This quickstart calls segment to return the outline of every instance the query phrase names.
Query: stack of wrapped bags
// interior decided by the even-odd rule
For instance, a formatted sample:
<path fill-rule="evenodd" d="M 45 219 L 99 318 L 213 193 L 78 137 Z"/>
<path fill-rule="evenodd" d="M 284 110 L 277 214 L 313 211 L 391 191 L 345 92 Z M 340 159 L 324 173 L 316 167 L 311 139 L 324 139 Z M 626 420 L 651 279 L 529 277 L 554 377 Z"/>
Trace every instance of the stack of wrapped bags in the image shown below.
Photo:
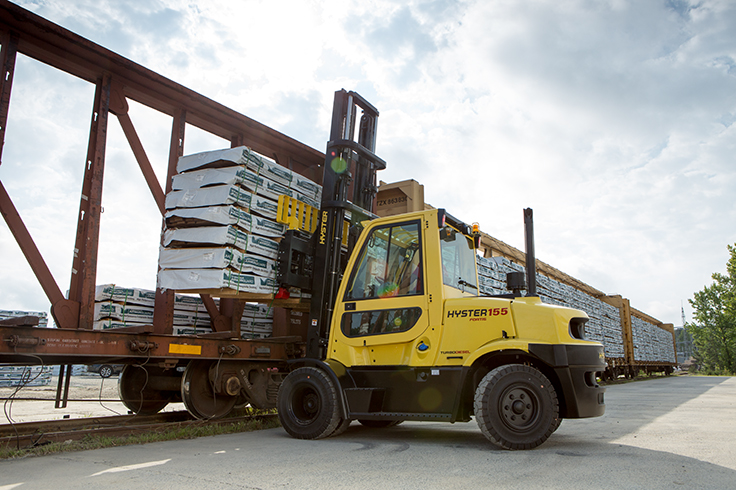
<path fill-rule="evenodd" d="M 151 325 L 153 321 L 155 291 L 136 288 L 127 288 L 109 284 L 96 286 L 94 329 L 100 330 L 147 325 Z M 173 335 L 196 335 L 211 332 L 211 320 L 201 299 L 196 296 L 175 294 Z M 241 321 L 241 338 L 266 338 L 272 336 L 273 324 L 273 309 L 266 305 L 246 302 Z"/>
<path fill-rule="evenodd" d="M 272 295 L 278 288 L 275 280 L 278 241 L 287 231 L 286 225 L 276 222 L 279 196 L 286 195 L 318 208 L 321 197 L 321 186 L 244 147 L 206 152 L 180 157 L 177 166 L 177 175 L 173 176 L 172 189 L 166 196 L 166 227 L 159 259 L 158 285 L 162 288 L 182 291 L 233 294 Z"/>
<path fill-rule="evenodd" d="M 24 317 L 29 316 L 38 318 L 38 327 L 48 327 L 48 314 L 45 312 L 28 311 L 10 310 L 0 310 L 0 320 L 4 320 L 14 318 Z"/>
<path fill-rule="evenodd" d="M 52 368 L 49 366 L 0 366 L 0 387 L 35 386 L 45 386 L 50 384 L 52 376 Z M 0 320 L 29 316 L 34 316 L 39 318 L 38 327 L 48 327 L 48 314 L 44 312 L 9 310 L 0 310 Z"/>
<path fill-rule="evenodd" d="M 95 293 L 95 321 L 92 328 L 99 330 L 114 328 L 149 325 L 153 323 L 155 291 L 136 288 L 126 288 L 111 284 L 97 286 Z M 174 335 L 182 335 L 209 332 L 211 324 L 210 318 L 202 301 L 199 297 L 176 294 L 175 298 L 174 313 Z"/>

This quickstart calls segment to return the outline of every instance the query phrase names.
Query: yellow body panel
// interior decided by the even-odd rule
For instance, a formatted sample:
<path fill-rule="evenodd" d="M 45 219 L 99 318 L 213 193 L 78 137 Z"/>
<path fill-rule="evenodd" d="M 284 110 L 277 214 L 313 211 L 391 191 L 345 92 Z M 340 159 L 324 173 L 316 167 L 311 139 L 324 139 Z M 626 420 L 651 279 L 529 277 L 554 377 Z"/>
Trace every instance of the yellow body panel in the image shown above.
<path fill-rule="evenodd" d="M 332 320 L 327 358 L 348 366 L 378 366 L 397 365 L 419 367 L 469 365 L 484 355 L 496 351 L 513 349 L 528 351 L 529 344 L 587 343 L 569 336 L 569 320 L 574 317 L 588 317 L 583 311 L 543 304 L 538 297 L 508 299 L 504 298 L 477 297 L 470 287 L 467 291 L 443 284 L 443 275 L 437 209 L 368 221 L 347 265 L 345 277 L 340 286 Z M 421 271 L 424 279 L 424 293 L 407 296 L 351 300 L 346 298 L 347 279 L 354 268 L 366 239 L 373 229 L 417 220 L 421 222 L 421 251 L 423 262 Z M 404 310 L 421 312 L 411 328 L 401 330 L 401 321 L 396 319 L 398 331 L 390 332 L 391 327 L 358 335 L 343 324 L 343 318 Z"/>
<path fill-rule="evenodd" d="M 500 298 L 461 298 L 446 300 L 444 309 L 442 335 L 437 362 L 440 365 L 463 365 L 466 359 L 478 349 L 488 343 L 498 339 L 507 338 L 516 336 L 509 300 Z"/>

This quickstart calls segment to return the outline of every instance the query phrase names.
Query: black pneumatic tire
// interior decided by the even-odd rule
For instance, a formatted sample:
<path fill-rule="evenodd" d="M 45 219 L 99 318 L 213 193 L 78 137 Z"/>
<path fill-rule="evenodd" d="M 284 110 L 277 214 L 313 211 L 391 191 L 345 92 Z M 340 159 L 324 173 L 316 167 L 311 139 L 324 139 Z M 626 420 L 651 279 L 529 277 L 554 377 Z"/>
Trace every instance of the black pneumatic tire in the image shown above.
<path fill-rule="evenodd" d="M 559 424 L 559 409 L 557 395 L 549 380 L 539 371 L 531 367 L 518 364 L 512 364 L 496 368 L 486 375 L 476 389 L 474 403 L 475 416 L 480 429 L 489 441 L 504 449 L 531 449 L 540 445 L 555 431 Z"/>
<path fill-rule="evenodd" d="M 302 367 L 291 372 L 280 385 L 278 396 L 278 416 L 283 427 L 291 436 L 301 439 L 318 439 L 327 437 L 333 434 L 337 428 L 343 426 L 343 420 L 340 416 L 337 392 L 335 385 L 326 373 L 319 369 L 311 367 Z"/>

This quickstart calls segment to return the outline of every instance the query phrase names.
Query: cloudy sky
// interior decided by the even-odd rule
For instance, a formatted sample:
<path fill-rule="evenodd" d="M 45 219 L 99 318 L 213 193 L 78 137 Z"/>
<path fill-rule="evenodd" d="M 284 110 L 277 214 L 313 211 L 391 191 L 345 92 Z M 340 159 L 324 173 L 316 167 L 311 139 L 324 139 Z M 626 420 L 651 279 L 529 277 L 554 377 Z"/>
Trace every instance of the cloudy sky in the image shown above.
<path fill-rule="evenodd" d="M 389 165 L 378 177 L 387 183 L 412 178 L 425 185 L 425 200 L 467 221 L 478 221 L 485 232 L 523 250 L 523 207 L 534 208 L 537 257 L 602 291 L 627 297 L 634 307 L 668 323 L 681 324 L 681 304 L 690 320 L 689 298 L 709 282 L 711 273 L 725 271 L 728 244 L 736 244 L 736 4 L 727 0 L 566 0 L 302 1 L 150 0 L 18 0 L 19 5 L 204 95 L 318 149 L 324 151 L 334 90 L 343 88 L 361 93 L 380 110 L 377 152 Z M 0 176 L 63 291 L 67 289 L 94 87 L 21 56 L 17 64 Z M 117 121 L 111 117 L 107 147 L 98 283 L 154 288 L 160 219 Z M 0 309 L 49 310 L 46 299 L 5 225 L 0 226 Z M 133 104 L 130 114 L 159 177 L 164 177 L 171 119 Z M 185 139 L 185 153 L 228 147 L 230 143 L 189 128 Z"/>

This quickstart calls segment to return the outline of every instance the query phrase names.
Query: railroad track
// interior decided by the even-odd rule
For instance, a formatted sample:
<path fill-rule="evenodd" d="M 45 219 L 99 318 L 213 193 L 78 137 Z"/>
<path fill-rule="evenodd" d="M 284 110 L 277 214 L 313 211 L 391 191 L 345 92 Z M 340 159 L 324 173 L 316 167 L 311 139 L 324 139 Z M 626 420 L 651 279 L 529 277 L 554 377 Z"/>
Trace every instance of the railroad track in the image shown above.
<path fill-rule="evenodd" d="M 73 441 L 80 440 L 88 436 L 95 436 L 118 437 L 140 434 L 156 430 L 192 426 L 233 424 L 246 421 L 270 419 L 276 417 L 275 413 L 236 416 L 210 420 L 201 420 L 195 419 L 186 411 L 178 411 L 147 415 L 128 415 L 95 417 L 9 424 L 0 424 L 0 446 L 16 445 L 20 448 L 27 448 L 55 442 Z"/>

